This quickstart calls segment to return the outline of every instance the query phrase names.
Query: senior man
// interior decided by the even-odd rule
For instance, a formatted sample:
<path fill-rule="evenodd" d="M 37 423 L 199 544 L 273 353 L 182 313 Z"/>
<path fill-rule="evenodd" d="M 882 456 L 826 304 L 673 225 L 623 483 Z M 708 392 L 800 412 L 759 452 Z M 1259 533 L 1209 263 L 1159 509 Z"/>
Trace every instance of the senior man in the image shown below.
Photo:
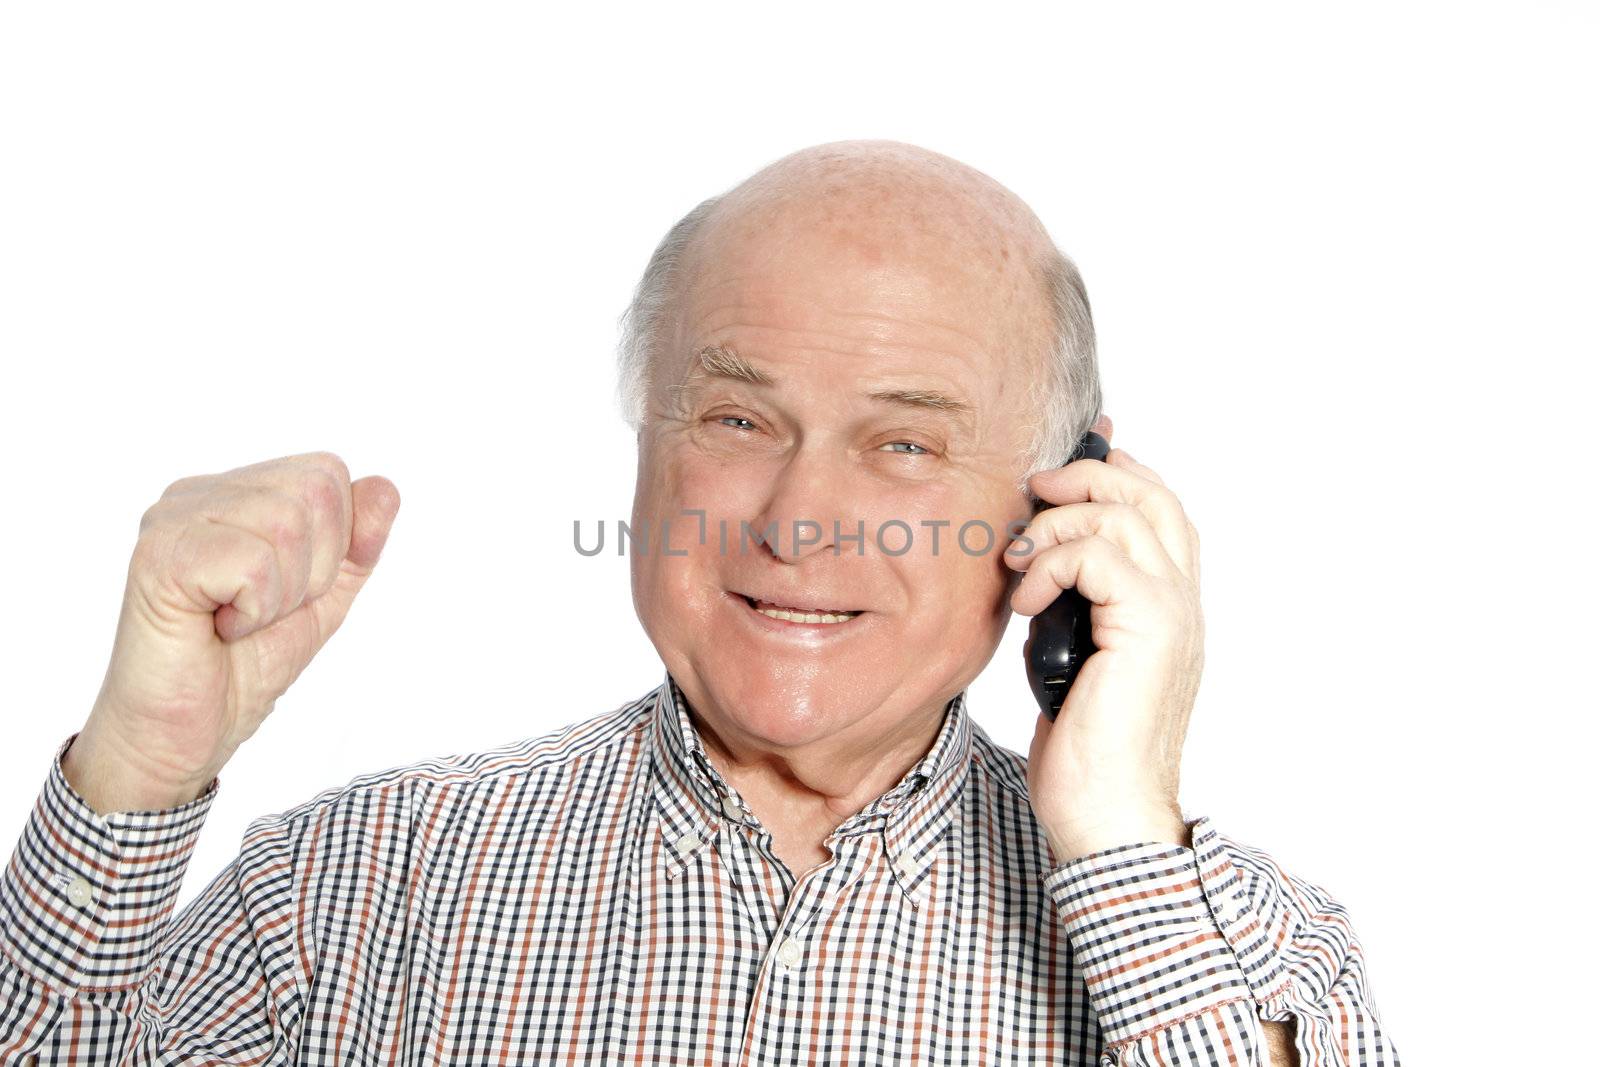
<path fill-rule="evenodd" d="M 0 888 L 0 1060 L 5 1062 L 406 1063 L 1393 1063 L 1345 911 L 1322 891 L 1178 808 L 1178 758 L 1203 661 L 1196 532 L 1158 475 L 1120 449 L 1056 469 L 1085 430 L 1113 431 L 1101 409 L 1089 309 L 1078 276 L 1025 205 L 991 178 L 944 156 L 897 142 L 842 142 L 795 152 L 689 213 L 655 250 L 624 323 L 622 391 L 639 440 L 633 531 L 678 531 L 633 552 L 635 608 L 667 671 L 655 691 L 542 737 L 366 776 L 250 826 L 237 858 L 175 919 L 171 905 L 225 762 L 339 625 L 375 565 L 400 502 L 394 484 L 373 475 L 353 482 L 337 455 L 310 453 L 173 483 L 143 518 L 107 680 L 83 729 L 62 744 Z M 1033 615 L 1072 586 L 1092 602 L 1095 646 L 1055 723 L 1040 715 L 1029 759 L 997 747 L 969 717 L 964 690 L 990 659 L 1014 610 Z M 975 552 L 955 532 L 974 523 L 1021 536 Z"/>

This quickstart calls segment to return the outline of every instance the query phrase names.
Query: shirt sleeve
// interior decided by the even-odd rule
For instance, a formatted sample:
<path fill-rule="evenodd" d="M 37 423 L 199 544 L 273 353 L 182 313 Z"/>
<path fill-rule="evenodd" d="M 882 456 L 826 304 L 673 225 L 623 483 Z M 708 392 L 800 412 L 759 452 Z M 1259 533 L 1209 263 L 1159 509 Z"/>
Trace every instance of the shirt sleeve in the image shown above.
<path fill-rule="evenodd" d="M 198 799 L 161 811 L 98 813 L 68 784 L 59 762 L 76 735 L 61 746 L 0 883 L 0 1063 L 92 1064 L 169 1062 L 172 1057 L 221 1064 L 285 1062 L 286 1036 L 278 1025 L 256 946 L 258 916 L 252 916 L 241 893 L 238 860 L 228 865 L 176 919 L 172 914 L 183 876 L 219 784 L 215 778 Z"/>
<path fill-rule="evenodd" d="M 1366 981 L 1363 953 L 1345 909 L 1320 888 L 1283 871 L 1267 854 L 1228 839 L 1203 817 L 1191 823 L 1192 847 L 1154 843 L 1130 844 L 1082 857 L 1047 872 L 1045 884 L 1057 907 L 1103 1031 L 1102 1065 L 1261 1063 L 1265 1055 L 1262 1021 L 1292 1022 L 1302 1067 L 1399 1064 L 1398 1054 L 1383 1029 Z"/>

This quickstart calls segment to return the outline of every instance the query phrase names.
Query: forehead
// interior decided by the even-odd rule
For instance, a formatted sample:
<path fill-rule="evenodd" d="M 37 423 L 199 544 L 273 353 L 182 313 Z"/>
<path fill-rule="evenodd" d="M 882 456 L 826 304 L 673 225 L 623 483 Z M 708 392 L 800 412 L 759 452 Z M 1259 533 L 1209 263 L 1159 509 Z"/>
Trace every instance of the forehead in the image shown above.
<path fill-rule="evenodd" d="M 816 212 L 790 213 L 788 217 L 741 218 L 708 232 L 685 259 L 672 346 L 681 373 L 694 371 L 694 356 L 708 345 L 729 344 L 751 363 L 780 375 L 812 371 L 845 385 L 876 376 L 917 376 L 970 393 L 978 409 L 1020 392 L 1005 385 L 1035 371 L 1046 335 L 1041 287 L 1020 251 L 1001 237 L 971 232 L 961 239 L 881 217 L 851 218 Z"/>

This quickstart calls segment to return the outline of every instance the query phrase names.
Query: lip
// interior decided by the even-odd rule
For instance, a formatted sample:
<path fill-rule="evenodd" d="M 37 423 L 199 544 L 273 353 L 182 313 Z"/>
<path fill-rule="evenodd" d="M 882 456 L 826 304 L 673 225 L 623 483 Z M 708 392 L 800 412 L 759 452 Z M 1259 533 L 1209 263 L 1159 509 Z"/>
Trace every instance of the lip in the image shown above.
<path fill-rule="evenodd" d="M 844 623 L 804 623 L 772 618 L 756 610 L 745 595 L 734 591 L 727 591 L 724 596 L 733 609 L 761 632 L 816 641 L 835 640 L 859 631 L 871 625 L 872 612 L 864 611 Z"/>

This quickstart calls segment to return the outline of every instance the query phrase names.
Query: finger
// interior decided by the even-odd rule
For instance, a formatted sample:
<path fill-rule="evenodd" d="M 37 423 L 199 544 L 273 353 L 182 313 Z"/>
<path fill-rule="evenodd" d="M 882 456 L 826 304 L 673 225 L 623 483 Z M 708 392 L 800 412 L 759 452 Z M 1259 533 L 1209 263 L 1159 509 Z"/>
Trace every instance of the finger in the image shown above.
<path fill-rule="evenodd" d="M 1020 554 L 1008 552 L 1004 554 L 1007 565 L 1018 570 L 1027 569 L 1040 552 L 1086 535 L 1097 535 L 1113 542 L 1134 564 L 1153 575 L 1172 577 L 1178 573 L 1178 566 L 1170 556 L 1142 511 L 1130 504 L 1090 502 L 1086 501 L 1047 509 L 1037 514 L 1023 534 L 1033 545 L 1032 551 Z"/>
<path fill-rule="evenodd" d="M 355 599 L 373 572 L 399 507 L 399 494 L 391 482 L 376 475 L 352 483 L 354 526 L 349 554 L 340 562 L 331 587 L 322 595 L 307 599 L 274 624 L 253 633 L 246 654 L 253 660 L 264 687 L 271 692 L 283 692 L 294 682 L 299 673 L 342 625 Z"/>
<path fill-rule="evenodd" d="M 1108 453 L 1107 462 L 1112 464 L 1130 470 L 1160 485 L 1165 485 L 1164 480 L 1152 469 L 1138 462 L 1133 456 L 1123 449 L 1113 449 Z"/>
<path fill-rule="evenodd" d="M 1066 505 L 1090 500 L 1134 505 L 1145 515 L 1168 555 L 1185 575 L 1194 578 L 1194 545 L 1191 539 L 1189 520 L 1176 496 L 1162 484 L 1150 480 L 1127 468 L 1100 461 L 1086 459 L 1033 475 L 1029 483 L 1037 496 L 1051 504 Z"/>
<path fill-rule="evenodd" d="M 374 571 L 386 543 L 400 504 L 400 497 L 392 482 L 378 476 L 368 476 L 352 484 L 355 521 L 349 554 L 341 561 L 333 586 L 326 594 L 311 601 L 307 608 L 314 620 L 314 649 L 319 650 L 342 624 L 356 597 Z"/>
<path fill-rule="evenodd" d="M 276 489 L 301 501 L 311 519 L 311 566 L 304 597 L 312 600 L 332 588 L 342 561 L 349 552 L 354 520 L 354 509 L 349 471 L 343 460 L 333 452 L 319 451 L 280 458 L 236 469 L 227 475 L 235 481 Z"/>
<path fill-rule="evenodd" d="M 1189 547 L 1189 560 L 1187 568 L 1182 568 L 1189 578 L 1198 585 L 1200 579 L 1201 557 L 1198 530 L 1185 514 Z M 1107 458 L 1161 486 L 1166 484 L 1156 471 L 1138 461 L 1124 450 L 1117 449 L 1111 452 Z"/>
<path fill-rule="evenodd" d="M 1188 564 L 1180 567 L 1189 578 L 1198 585 L 1200 578 L 1200 550 L 1198 530 L 1185 514 L 1185 523 L 1187 527 L 1187 538 L 1189 547 Z M 1132 471 L 1160 485 L 1165 486 L 1165 482 L 1156 471 L 1140 463 L 1132 456 L 1124 450 L 1116 449 L 1109 454 L 1107 458 L 1119 466 Z"/>
<path fill-rule="evenodd" d="M 312 518 L 312 562 L 305 598 L 312 599 L 325 595 L 334 585 L 342 562 L 349 551 L 353 518 L 351 491 L 347 476 L 320 468 L 307 472 L 294 486 Z"/>
<path fill-rule="evenodd" d="M 173 547 L 172 579 L 195 611 L 214 612 L 213 626 L 220 640 L 232 642 L 269 625 L 284 614 L 296 579 L 285 571 L 290 564 L 272 542 L 256 532 L 222 521 L 204 519 L 190 523 L 177 534 Z M 301 567 L 309 567 L 309 558 L 302 558 Z"/>
<path fill-rule="evenodd" d="M 1140 570 L 1111 541 L 1092 535 L 1054 547 L 1039 555 L 1011 596 L 1012 609 L 1024 615 L 1035 615 L 1050 605 L 1065 589 L 1074 588 L 1089 601 L 1098 604 L 1118 603 L 1148 593 L 1151 576 Z"/>
<path fill-rule="evenodd" d="M 239 594 L 221 603 L 217 632 L 226 640 L 235 640 L 268 626 L 296 609 L 307 597 L 314 564 L 314 524 L 311 514 L 301 499 L 267 485 L 255 486 L 234 484 L 219 489 L 210 500 L 201 501 L 202 512 L 190 525 L 207 525 L 232 531 L 265 544 L 272 554 L 275 597 L 256 591 L 262 571 L 233 574 Z M 218 573 L 215 578 L 226 582 L 226 573 Z"/>

